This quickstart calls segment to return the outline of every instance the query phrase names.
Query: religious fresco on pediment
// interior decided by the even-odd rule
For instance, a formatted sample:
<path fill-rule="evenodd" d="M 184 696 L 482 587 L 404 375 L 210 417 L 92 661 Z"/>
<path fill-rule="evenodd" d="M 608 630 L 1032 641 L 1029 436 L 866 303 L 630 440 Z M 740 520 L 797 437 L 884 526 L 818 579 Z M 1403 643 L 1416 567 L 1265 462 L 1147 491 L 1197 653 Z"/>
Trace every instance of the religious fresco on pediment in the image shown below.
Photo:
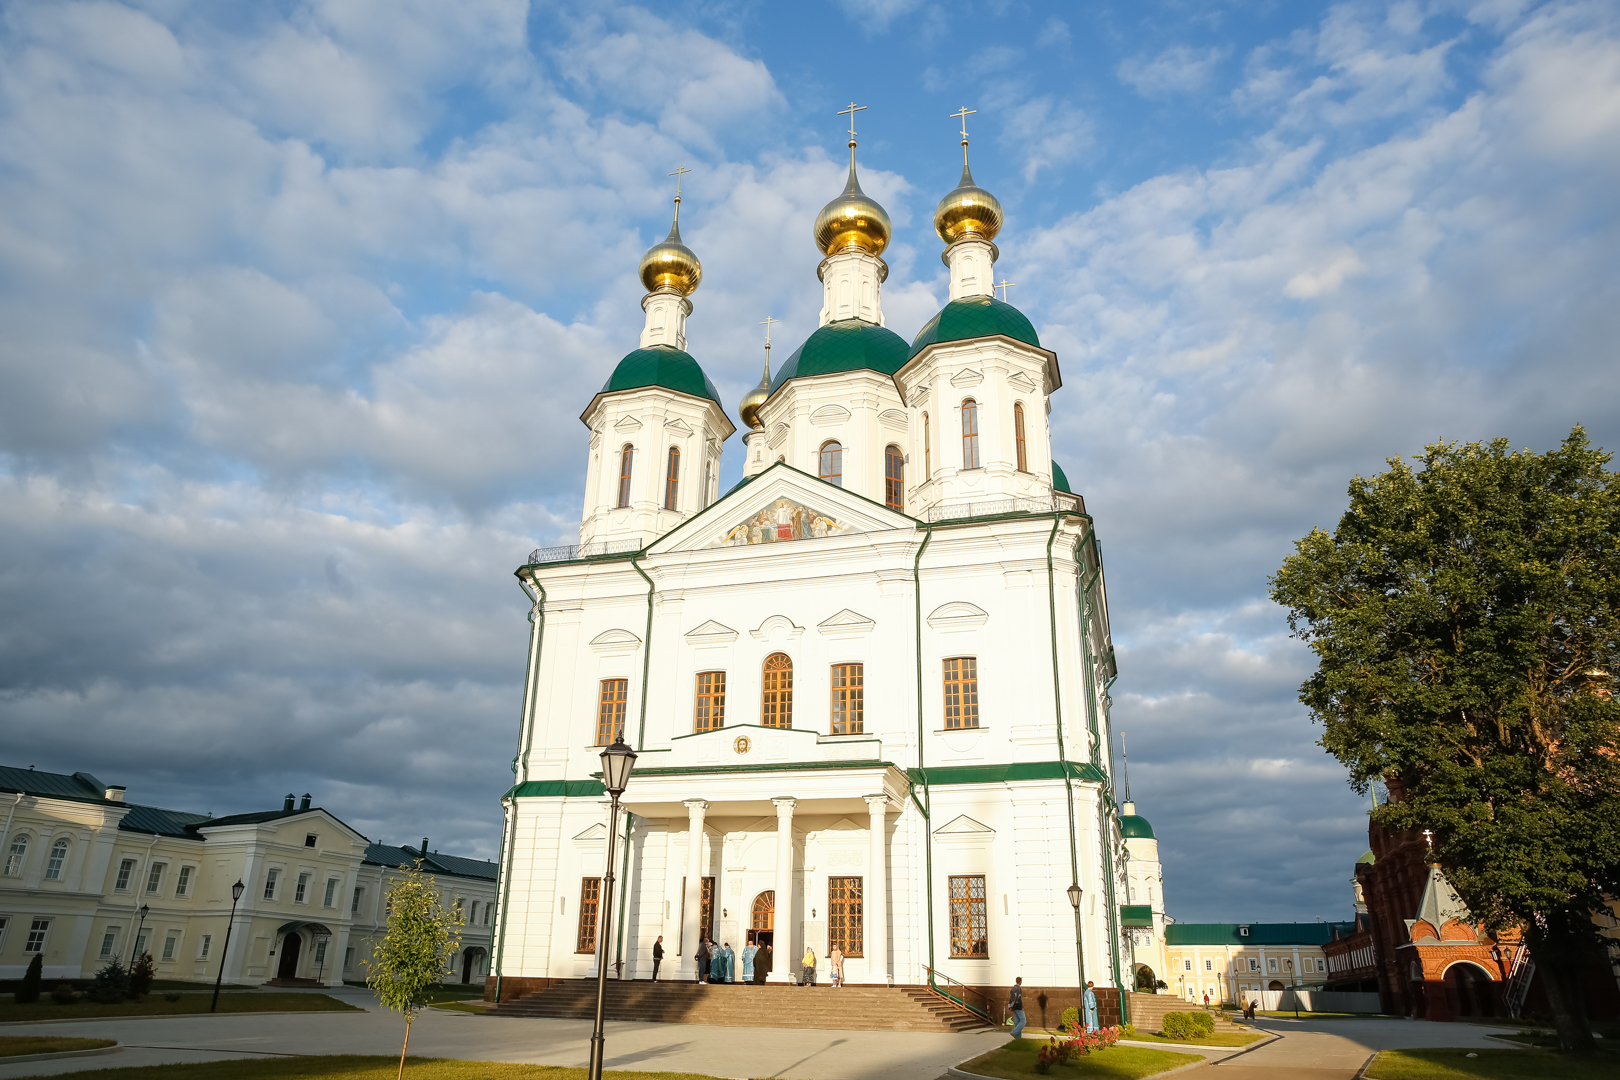
<path fill-rule="evenodd" d="M 777 499 L 756 514 L 735 526 L 712 546 L 741 546 L 825 537 L 846 531 L 849 527 L 821 513 L 783 496 Z"/>

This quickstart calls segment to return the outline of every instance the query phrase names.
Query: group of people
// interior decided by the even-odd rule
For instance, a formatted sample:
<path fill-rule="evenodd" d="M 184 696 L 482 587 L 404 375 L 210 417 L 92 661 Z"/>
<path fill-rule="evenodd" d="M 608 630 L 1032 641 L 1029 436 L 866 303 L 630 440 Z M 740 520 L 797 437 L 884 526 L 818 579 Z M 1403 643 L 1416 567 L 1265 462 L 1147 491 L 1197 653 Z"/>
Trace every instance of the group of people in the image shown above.
<path fill-rule="evenodd" d="M 1026 1016 L 1023 1000 L 1022 977 L 1017 977 L 1010 992 L 1008 1004 L 1013 1020 L 1012 1038 L 1019 1039 L 1026 1025 Z M 1097 1031 L 1099 1026 L 1099 1011 L 1094 982 L 1088 980 L 1081 1002 L 1081 1018 L 1085 1031 Z"/>
<path fill-rule="evenodd" d="M 694 957 L 697 983 L 723 984 L 748 983 L 764 984 L 774 967 L 773 949 L 770 943 L 760 947 L 750 940 L 741 953 L 741 973 L 736 972 L 737 955 L 728 942 L 718 944 L 707 938 L 701 938 Z M 800 985 L 814 986 L 816 981 L 817 958 L 812 948 L 807 946 L 801 965 Z M 828 959 L 833 987 L 840 987 L 844 980 L 844 957 L 836 946 Z M 663 937 L 659 935 L 653 947 L 653 981 L 657 981 L 664 954 Z"/>

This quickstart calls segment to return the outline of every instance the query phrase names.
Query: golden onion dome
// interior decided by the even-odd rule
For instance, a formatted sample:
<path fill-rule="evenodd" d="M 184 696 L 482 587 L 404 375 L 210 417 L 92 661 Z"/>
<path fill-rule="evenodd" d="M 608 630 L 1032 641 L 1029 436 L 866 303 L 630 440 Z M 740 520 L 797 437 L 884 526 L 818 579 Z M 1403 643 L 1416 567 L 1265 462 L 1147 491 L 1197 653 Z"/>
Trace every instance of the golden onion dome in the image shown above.
<path fill-rule="evenodd" d="M 762 430 L 764 426 L 763 422 L 759 417 L 759 409 L 769 397 L 770 385 L 769 352 L 767 352 L 764 374 L 759 384 L 744 395 L 739 404 L 739 416 L 750 429 Z"/>
<path fill-rule="evenodd" d="M 859 250 L 878 257 L 888 245 L 892 230 L 890 219 L 885 210 L 861 190 L 857 177 L 853 150 L 855 143 L 851 141 L 851 159 L 848 184 L 842 193 L 823 208 L 815 221 L 813 235 L 820 250 L 827 255 L 847 250 Z"/>
<path fill-rule="evenodd" d="M 702 266 L 695 253 L 682 242 L 678 228 L 679 197 L 677 197 L 674 223 L 666 239 L 650 248 L 639 263 L 639 277 L 649 293 L 663 291 L 688 296 L 699 286 L 702 278 Z"/>
<path fill-rule="evenodd" d="M 964 167 L 959 185 L 943 197 L 936 208 L 933 221 L 937 233 L 948 245 L 969 238 L 991 243 L 1001 229 L 1004 219 L 1002 206 L 991 193 L 975 184 L 968 167 L 964 141 Z"/>

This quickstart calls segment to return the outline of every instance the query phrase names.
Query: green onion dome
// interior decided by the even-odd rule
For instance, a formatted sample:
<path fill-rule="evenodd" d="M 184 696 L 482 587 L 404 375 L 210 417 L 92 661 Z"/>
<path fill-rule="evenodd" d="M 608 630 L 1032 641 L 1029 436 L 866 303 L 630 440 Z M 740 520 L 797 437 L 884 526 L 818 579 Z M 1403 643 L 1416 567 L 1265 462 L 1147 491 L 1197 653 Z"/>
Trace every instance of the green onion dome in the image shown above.
<path fill-rule="evenodd" d="M 1357 865 L 1365 864 L 1370 865 L 1375 864 L 1375 857 L 1373 851 L 1369 849 L 1366 853 L 1357 860 Z"/>
<path fill-rule="evenodd" d="M 1040 341 L 1032 324 L 1021 312 L 1011 305 L 988 296 L 974 296 L 951 301 L 918 333 L 911 346 L 909 356 L 913 358 L 930 345 L 1000 335 L 1040 348 Z"/>
<path fill-rule="evenodd" d="M 1156 839 L 1151 825 L 1145 818 L 1135 815 L 1130 815 L 1119 818 L 1122 834 L 1125 838 Z"/>
<path fill-rule="evenodd" d="M 1073 494 L 1066 476 L 1062 468 L 1054 460 L 1051 462 L 1052 468 L 1053 481 L 1052 485 L 1055 490 Z"/>
<path fill-rule="evenodd" d="M 720 403 L 716 389 L 697 362 L 689 353 L 666 345 L 656 345 L 631 351 L 618 364 L 600 392 L 607 393 L 655 386 Z"/>
<path fill-rule="evenodd" d="M 857 318 L 830 322 L 816 330 L 788 359 L 778 371 L 771 384 L 772 393 L 791 379 L 862 370 L 872 370 L 891 377 L 908 361 L 907 345 L 902 337 L 884 327 Z"/>

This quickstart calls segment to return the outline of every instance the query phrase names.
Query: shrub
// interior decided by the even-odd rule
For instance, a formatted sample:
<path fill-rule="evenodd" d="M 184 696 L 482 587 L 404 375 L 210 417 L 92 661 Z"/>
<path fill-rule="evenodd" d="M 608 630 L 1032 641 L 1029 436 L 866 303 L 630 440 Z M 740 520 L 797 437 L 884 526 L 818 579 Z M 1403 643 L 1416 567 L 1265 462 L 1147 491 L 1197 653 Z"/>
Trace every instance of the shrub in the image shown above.
<path fill-rule="evenodd" d="M 1175 1012 L 1164 1015 L 1162 1023 L 1162 1033 L 1165 1037 L 1181 1039 L 1191 1037 L 1193 1033 L 1190 1026 L 1191 1014 Z"/>
<path fill-rule="evenodd" d="M 1117 1030 L 1119 1038 L 1134 1038 L 1137 1034 L 1137 1030 L 1133 1024 L 1126 1023 L 1118 1026 Z"/>
<path fill-rule="evenodd" d="M 43 959 L 43 953 L 35 953 L 28 966 L 20 987 L 14 994 L 14 999 L 17 1004 L 29 1004 L 37 1002 L 41 994 Z"/>
<path fill-rule="evenodd" d="M 1213 1015 L 1207 1012 L 1193 1012 L 1188 1015 L 1190 1029 L 1198 1037 L 1206 1038 L 1214 1035 L 1215 1025 Z"/>
<path fill-rule="evenodd" d="M 1066 1049 L 1053 1038 L 1039 1048 L 1036 1058 L 1035 1065 L 1036 1071 L 1042 1075 L 1049 1074 L 1053 1065 L 1066 1061 L 1068 1056 Z"/>
<path fill-rule="evenodd" d="M 151 954 L 143 952 L 132 965 L 128 973 L 129 985 L 128 994 L 131 1000 L 138 1000 L 150 991 L 156 972 Z"/>
<path fill-rule="evenodd" d="M 1080 1015 L 1078 1009 L 1074 1007 L 1064 1008 L 1060 1018 L 1060 1027 L 1067 1028 L 1072 1025 L 1078 1025 Z"/>
<path fill-rule="evenodd" d="M 111 1004 L 121 1002 L 129 996 L 129 973 L 116 959 L 112 959 L 98 971 L 86 993 L 86 997 L 93 1002 L 103 1004 Z"/>
<path fill-rule="evenodd" d="M 180 992 L 169 992 L 164 994 L 164 1000 L 168 1002 L 176 1002 L 180 1000 L 181 996 Z"/>
<path fill-rule="evenodd" d="M 72 1005 L 79 999 L 71 982 L 59 982 L 53 990 L 51 995 L 54 1002 L 60 1005 Z"/>

